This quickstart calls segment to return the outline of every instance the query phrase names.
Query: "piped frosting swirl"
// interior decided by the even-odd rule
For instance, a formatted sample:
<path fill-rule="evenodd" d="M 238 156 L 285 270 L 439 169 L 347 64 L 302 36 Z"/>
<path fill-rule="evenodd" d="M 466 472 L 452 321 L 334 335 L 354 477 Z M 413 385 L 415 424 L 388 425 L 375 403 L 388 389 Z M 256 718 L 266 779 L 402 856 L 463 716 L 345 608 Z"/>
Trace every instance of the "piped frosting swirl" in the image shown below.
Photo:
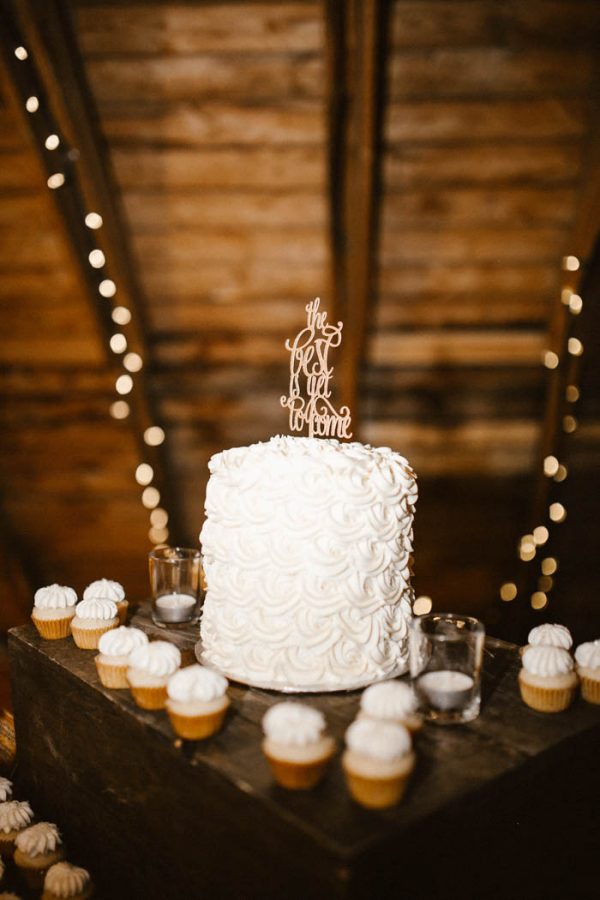
<path fill-rule="evenodd" d="M 181 654 L 179 650 L 174 644 L 164 641 L 155 641 L 134 649 L 129 656 L 129 664 L 130 668 L 145 672 L 156 677 L 166 677 L 171 675 L 181 666 Z"/>
<path fill-rule="evenodd" d="M 386 720 L 400 720 L 415 713 L 417 706 L 416 698 L 410 686 L 402 682 L 396 681 L 389 681 L 372 685 L 365 690 L 361 697 L 361 710 L 371 718 Z"/>
<path fill-rule="evenodd" d="M 29 803 L 26 801 L 7 801 L 0 804 L 0 832 L 8 833 L 12 831 L 19 831 L 28 826 L 31 822 L 33 817 L 33 813 Z"/>
<path fill-rule="evenodd" d="M 148 638 L 144 631 L 132 627 L 123 626 L 110 630 L 101 636 L 98 643 L 98 649 L 103 655 L 111 657 L 127 657 L 135 648 L 148 645 Z"/>
<path fill-rule="evenodd" d="M 34 606 L 41 609 L 61 609 L 75 606 L 77 602 L 77 595 L 74 589 L 70 587 L 60 585 L 55 583 L 41 588 L 36 591 L 34 595 Z"/>
<path fill-rule="evenodd" d="M 285 701 L 272 706 L 264 716 L 262 722 L 263 730 L 267 738 L 279 744 L 298 747 L 304 747 L 319 741 L 326 727 L 325 718 L 320 711 L 303 704 Z"/>
<path fill-rule="evenodd" d="M 197 701 L 208 703 L 223 697 L 227 689 L 228 683 L 227 679 L 215 672 L 205 667 L 198 665 L 192 665 L 175 672 L 169 680 L 167 687 L 167 692 L 170 699 L 184 703 Z"/>
<path fill-rule="evenodd" d="M 118 613 L 116 604 L 110 600 L 99 598 L 91 598 L 80 601 L 75 608 L 76 616 L 82 619 L 90 619 L 106 621 L 116 618 Z"/>
<path fill-rule="evenodd" d="M 125 598 L 125 592 L 123 586 L 117 582 L 103 578 L 90 583 L 85 589 L 83 595 L 83 600 L 98 598 L 111 600 L 115 603 L 121 601 Z"/>
<path fill-rule="evenodd" d="M 390 722 L 378 721 L 364 718 L 356 720 L 347 729 L 345 738 L 347 746 L 350 750 L 373 759 L 389 762 L 398 761 L 411 751 L 412 744 L 409 732 L 404 726 Z"/>
<path fill-rule="evenodd" d="M 9 779 L 0 776 L 0 802 L 4 802 L 8 800 L 12 797 L 13 789 L 12 783 Z"/>
<path fill-rule="evenodd" d="M 575 652 L 575 659 L 578 665 L 585 668 L 594 669 L 600 669 L 600 640 L 594 640 L 596 641 L 582 643 L 577 648 Z"/>
<path fill-rule="evenodd" d="M 55 851 L 58 845 L 62 843 L 59 831 L 55 824 L 47 822 L 40 822 L 25 829 L 16 836 L 15 843 L 16 847 L 27 856 L 34 857 Z"/>
<path fill-rule="evenodd" d="M 533 675 L 545 677 L 550 677 L 570 673 L 574 667 L 573 659 L 566 649 L 547 645 L 529 646 L 523 654 L 522 661 L 524 669 Z"/>
<path fill-rule="evenodd" d="M 544 623 L 532 629 L 529 634 L 528 639 L 529 646 L 538 646 L 542 645 L 558 647 L 569 651 L 573 642 L 571 634 L 567 627 L 559 624 Z"/>
<path fill-rule="evenodd" d="M 44 890 L 50 892 L 54 895 L 60 898 L 70 898 L 82 893 L 90 883 L 90 876 L 87 870 L 73 865 L 67 862 L 59 862 L 50 867 L 46 874 L 44 882 Z"/>

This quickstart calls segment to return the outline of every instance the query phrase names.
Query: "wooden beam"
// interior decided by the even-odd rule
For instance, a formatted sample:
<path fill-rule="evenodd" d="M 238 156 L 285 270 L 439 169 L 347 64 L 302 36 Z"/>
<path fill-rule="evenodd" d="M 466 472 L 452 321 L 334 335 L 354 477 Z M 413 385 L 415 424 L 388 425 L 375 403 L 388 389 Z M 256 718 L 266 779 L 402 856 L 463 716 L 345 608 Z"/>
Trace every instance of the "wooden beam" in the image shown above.
<path fill-rule="evenodd" d="M 356 438 L 359 428 L 359 378 L 365 351 L 368 311 L 373 291 L 379 219 L 379 186 L 381 155 L 381 143 L 386 22 L 389 5 L 384 0 L 329 0 L 325 3 L 329 89 L 329 158 L 332 268 L 334 281 L 335 315 L 344 322 L 344 332 L 340 359 L 337 366 L 339 395 L 342 403 L 350 407 L 353 417 L 353 431 Z"/>
<path fill-rule="evenodd" d="M 137 352 L 143 361 L 143 369 L 133 374 L 133 390 L 125 397 L 131 411 L 127 420 L 138 447 L 140 460 L 150 464 L 154 472 L 153 485 L 160 491 L 161 503 L 169 512 L 169 526 L 172 542 L 183 534 L 178 503 L 170 480 L 165 446 L 148 446 L 143 434 L 157 422 L 146 372 L 151 364 L 142 310 L 144 305 L 129 247 L 128 237 L 118 200 L 119 193 L 103 148 L 103 142 L 66 2 L 60 0 L 0 0 L 3 23 L 2 47 L 5 65 L 18 98 L 18 106 L 29 129 L 47 175 L 64 174 L 64 184 L 51 191 L 97 321 L 108 363 L 116 375 L 126 374 L 123 354 L 113 354 L 109 349 L 110 337 L 121 330 L 127 338 L 127 352 Z M 127 308 L 131 317 L 128 323 L 117 326 L 111 316 L 115 305 Z M 102 226 L 98 231 L 85 227 L 85 215 L 93 210 L 102 216 Z M 113 301 L 99 293 L 100 282 L 111 279 L 118 289 Z M 89 255 L 94 249 L 104 252 L 105 263 L 96 268 L 91 265 Z M 38 97 L 39 107 L 34 113 L 25 112 L 25 101 L 32 96 Z M 56 134 L 61 141 L 56 149 L 46 149 L 45 141 L 49 134 Z M 19 60 L 14 51 L 20 45 L 27 47 L 28 58 Z"/>

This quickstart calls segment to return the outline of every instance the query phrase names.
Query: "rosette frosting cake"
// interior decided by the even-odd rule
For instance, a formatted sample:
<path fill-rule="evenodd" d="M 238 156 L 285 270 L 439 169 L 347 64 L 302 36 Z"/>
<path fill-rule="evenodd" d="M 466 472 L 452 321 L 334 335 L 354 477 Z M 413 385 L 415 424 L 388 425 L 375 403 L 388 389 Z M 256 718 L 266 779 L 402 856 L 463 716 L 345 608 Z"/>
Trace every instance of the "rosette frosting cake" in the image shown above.
<path fill-rule="evenodd" d="M 212 457 L 205 504 L 206 518 L 200 535 L 207 585 L 201 628 L 204 662 L 230 677 L 251 685 L 290 690 L 334 690 L 355 687 L 402 673 L 407 668 L 408 632 L 413 596 L 410 580 L 414 507 L 417 499 L 416 476 L 405 459 L 390 449 L 334 440 L 283 436 L 264 443 L 224 451 Z"/>

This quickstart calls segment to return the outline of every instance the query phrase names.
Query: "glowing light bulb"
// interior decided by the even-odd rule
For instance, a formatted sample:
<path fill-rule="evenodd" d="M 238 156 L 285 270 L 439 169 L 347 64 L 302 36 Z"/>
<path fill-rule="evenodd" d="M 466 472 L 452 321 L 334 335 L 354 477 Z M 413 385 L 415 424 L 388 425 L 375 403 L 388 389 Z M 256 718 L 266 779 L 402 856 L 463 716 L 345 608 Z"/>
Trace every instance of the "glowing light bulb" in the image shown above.
<path fill-rule="evenodd" d="M 106 298 L 110 298 L 114 296 L 117 290 L 115 282 L 109 279 L 103 279 L 100 283 L 98 288 L 100 295 Z"/>
<path fill-rule="evenodd" d="M 27 98 L 25 105 L 26 110 L 30 113 L 34 113 L 38 111 L 39 107 L 39 100 L 37 96 L 34 95 Z"/>
<path fill-rule="evenodd" d="M 580 392 L 578 387 L 574 385 L 568 385 L 566 389 L 566 398 L 569 403 L 574 403 L 578 401 L 580 397 Z"/>
<path fill-rule="evenodd" d="M 543 363 L 545 367 L 552 370 L 557 368 L 559 364 L 559 357 L 555 352 L 551 351 L 545 351 L 543 358 Z"/>
<path fill-rule="evenodd" d="M 109 411 L 111 416 L 116 419 L 124 419 L 128 417 L 130 413 L 130 408 L 129 404 L 125 401 L 116 401 L 110 406 Z"/>
<path fill-rule="evenodd" d="M 563 522 L 566 518 L 567 514 L 565 507 L 559 502 L 554 502 L 549 507 L 549 516 L 551 520 L 557 523 Z"/>
<path fill-rule="evenodd" d="M 14 53 L 15 57 L 21 61 L 23 61 L 27 59 L 29 55 L 25 47 L 21 46 L 15 47 Z"/>
<path fill-rule="evenodd" d="M 158 508 L 153 509 L 150 515 L 150 521 L 153 527 L 158 528 L 164 529 L 168 522 L 169 517 L 167 511 L 160 507 L 156 507 Z"/>
<path fill-rule="evenodd" d="M 432 599 L 428 596 L 419 596 L 415 601 L 413 605 L 413 613 L 416 615 L 424 615 L 430 612 L 432 608 Z"/>
<path fill-rule="evenodd" d="M 94 212 L 89 212 L 85 217 L 85 223 L 88 228 L 95 230 L 101 228 L 103 224 L 103 219 L 99 214 Z"/>
<path fill-rule="evenodd" d="M 563 269 L 567 271 L 578 271 L 580 267 L 580 261 L 576 256 L 572 255 L 568 255 L 563 258 Z"/>
<path fill-rule="evenodd" d="M 164 442 L 165 438 L 164 430 L 158 426 L 151 426 L 144 431 L 144 440 L 147 445 L 152 446 L 159 446 Z"/>
<path fill-rule="evenodd" d="M 558 563 L 556 559 L 552 557 L 547 557 L 542 560 L 541 565 L 541 570 L 543 574 L 547 576 L 552 575 L 557 571 L 558 567 Z"/>
<path fill-rule="evenodd" d="M 130 375 L 125 374 L 118 377 L 115 383 L 115 388 L 117 392 L 122 395 L 128 394 L 132 391 L 133 387 L 133 380 Z"/>
<path fill-rule="evenodd" d="M 106 262 L 104 253 L 99 249 L 94 249 L 89 253 L 88 258 L 90 265 L 94 268 L 102 268 Z"/>
<path fill-rule="evenodd" d="M 63 173 L 53 173 L 47 180 L 47 184 L 49 188 L 53 190 L 59 188 L 63 186 L 65 182 L 65 177 Z"/>
<path fill-rule="evenodd" d="M 152 482 L 154 475 L 153 467 L 146 463 L 142 463 L 137 466 L 135 474 L 135 479 L 137 483 L 143 486 L 149 485 Z"/>
<path fill-rule="evenodd" d="M 538 610 L 543 609 L 547 605 L 548 599 L 545 593 L 540 591 L 532 593 L 531 600 L 531 604 L 532 608 Z"/>
<path fill-rule="evenodd" d="M 544 459 L 543 468 L 544 474 L 549 477 L 553 477 L 558 470 L 559 466 L 559 462 L 557 458 L 553 455 L 549 455 Z"/>
<path fill-rule="evenodd" d="M 160 492 L 154 487 L 150 486 L 145 488 L 142 494 L 142 503 L 147 509 L 152 509 L 160 504 Z"/>
<path fill-rule="evenodd" d="M 537 546 L 541 546 L 547 542 L 549 538 L 549 533 L 548 529 L 544 526 L 538 526 L 533 530 L 533 535 L 534 541 Z"/>
<path fill-rule="evenodd" d="M 509 602 L 515 599 L 517 595 L 517 586 L 513 583 L 506 583 L 501 586 L 500 591 L 500 596 L 503 601 Z"/>
<path fill-rule="evenodd" d="M 158 544 L 167 543 L 169 536 L 169 531 L 165 528 L 151 528 L 148 533 L 148 536 L 151 542 L 156 545 Z"/>
<path fill-rule="evenodd" d="M 51 151 L 57 149 L 60 143 L 60 140 L 57 134 L 49 134 L 45 141 L 45 148 Z"/>
<path fill-rule="evenodd" d="M 113 309 L 111 314 L 111 318 L 115 323 L 120 325 L 124 325 L 128 324 L 131 320 L 131 313 L 126 307 L 118 306 Z"/>
<path fill-rule="evenodd" d="M 575 294 L 571 294 L 568 305 L 571 312 L 575 315 L 579 315 L 583 308 L 583 301 L 580 295 Z"/>
<path fill-rule="evenodd" d="M 555 476 L 554 477 L 554 481 L 559 483 L 565 480 L 568 474 L 568 470 L 566 466 L 560 465 Z"/>
<path fill-rule="evenodd" d="M 123 364 L 127 371 L 135 373 L 141 370 L 143 366 L 143 362 L 142 357 L 138 354 L 134 352 L 130 352 L 125 356 L 123 360 Z"/>
<path fill-rule="evenodd" d="M 577 422 L 576 417 L 569 415 L 563 417 L 563 428 L 564 432 L 569 434 L 574 432 L 577 428 Z"/>
<path fill-rule="evenodd" d="M 127 341 L 126 336 L 120 333 L 116 333 L 111 336 L 109 344 L 112 351 L 117 354 L 122 353 L 126 350 L 127 346 Z"/>

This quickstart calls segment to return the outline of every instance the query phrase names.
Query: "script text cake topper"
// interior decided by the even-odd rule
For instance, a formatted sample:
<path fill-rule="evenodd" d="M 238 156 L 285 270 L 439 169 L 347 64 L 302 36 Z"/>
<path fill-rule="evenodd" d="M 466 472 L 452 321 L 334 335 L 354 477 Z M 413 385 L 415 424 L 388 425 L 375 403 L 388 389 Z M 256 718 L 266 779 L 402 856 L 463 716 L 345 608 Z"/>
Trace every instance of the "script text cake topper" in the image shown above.
<path fill-rule="evenodd" d="M 327 324 L 327 312 L 319 312 L 320 298 L 317 298 L 306 306 L 308 324 L 298 333 L 292 344 L 288 338 L 284 345 L 291 354 L 289 396 L 281 396 L 281 405 L 289 409 L 289 427 L 291 431 L 301 431 L 307 424 L 309 437 L 326 437 L 351 438 L 351 415 L 348 406 L 342 406 L 338 412 L 330 402 L 331 392 L 330 383 L 334 368 L 328 366 L 329 349 L 338 347 L 341 343 L 342 321 L 335 325 Z M 301 390 L 302 381 L 305 386 L 305 396 Z"/>

